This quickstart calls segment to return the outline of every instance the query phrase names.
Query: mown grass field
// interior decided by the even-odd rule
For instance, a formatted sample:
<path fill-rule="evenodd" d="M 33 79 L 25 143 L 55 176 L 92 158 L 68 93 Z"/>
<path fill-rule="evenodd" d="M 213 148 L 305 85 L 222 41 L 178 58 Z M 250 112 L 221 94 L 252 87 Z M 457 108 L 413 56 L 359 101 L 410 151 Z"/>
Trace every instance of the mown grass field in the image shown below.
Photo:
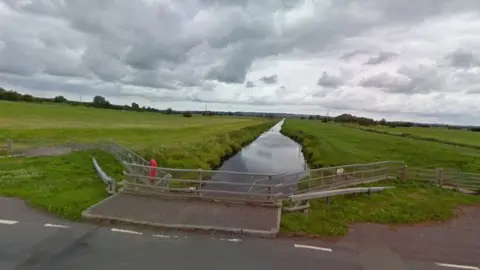
<path fill-rule="evenodd" d="M 474 173 L 480 171 L 480 151 L 476 149 L 414 139 L 406 137 L 400 137 L 364 131 L 355 128 L 317 121 L 288 119 L 281 132 L 301 143 L 304 147 L 304 153 L 312 167 L 321 167 L 357 163 L 366 163 L 385 160 L 404 161 L 410 166 L 419 166 L 429 168 L 435 168 L 440 167 L 458 169 Z"/>
<path fill-rule="evenodd" d="M 236 151 L 242 146 L 255 138 L 275 122 L 259 118 L 220 116 L 209 116 L 195 115 L 191 118 L 187 118 L 180 115 L 168 115 L 156 113 L 107 110 L 60 104 L 38 104 L 15 102 L 0 102 L 0 144 L 11 138 L 23 147 L 28 147 L 29 143 L 33 147 L 43 146 L 62 141 L 71 140 L 79 142 L 92 142 L 100 138 L 110 138 L 148 158 L 152 157 L 156 158 L 160 166 L 190 168 L 212 168 L 220 165 L 222 158 Z"/>
<path fill-rule="evenodd" d="M 69 140 L 77 142 L 94 142 L 99 138 L 110 138 L 130 148 L 145 158 L 155 158 L 160 166 L 180 168 L 196 168 L 210 169 L 220 166 L 224 158 L 234 153 L 275 124 L 275 120 L 269 120 L 258 118 L 195 115 L 189 118 L 178 115 L 169 115 L 145 112 L 129 112 L 56 104 L 38 104 L 15 102 L 0 102 L 0 144 L 4 144 L 8 138 L 13 139 L 14 150 L 20 145 L 23 149 L 52 146 Z M 47 210 L 67 219 L 78 219 L 83 210 L 106 197 L 105 186 L 95 173 L 90 156 L 95 155 L 101 166 L 109 175 L 118 181 L 122 179 L 122 166 L 111 156 L 101 151 L 74 152 L 69 155 L 52 157 L 0 158 L 0 196 L 15 196 L 26 200 L 34 206 Z"/>
<path fill-rule="evenodd" d="M 339 196 L 334 198 L 332 204 L 327 205 L 324 200 L 310 200 L 311 207 L 308 214 L 300 213 L 283 213 L 281 227 L 284 232 L 303 232 L 309 234 L 336 236 L 347 234 L 349 224 L 357 222 L 367 222 L 387 224 L 406 224 L 427 221 L 436 221 L 445 220 L 453 217 L 455 208 L 460 205 L 480 204 L 480 196 L 468 195 L 427 184 L 421 184 L 408 179 L 406 182 L 394 181 L 381 181 L 374 185 L 393 185 L 397 188 L 370 195 L 346 196 Z M 404 161 L 410 166 L 415 166 L 429 168 L 441 167 L 458 169 L 469 172 L 480 172 L 480 150 L 441 143 L 363 131 L 359 129 L 330 123 L 323 123 L 318 121 L 287 119 L 281 132 L 303 145 L 303 152 L 311 167 L 324 167 L 347 164 L 364 163 L 389 160 Z"/>
<path fill-rule="evenodd" d="M 357 127 L 366 130 L 371 130 L 375 131 L 384 132 L 397 136 L 409 136 L 413 138 L 428 140 L 435 140 L 441 142 L 463 146 L 467 146 L 476 148 L 480 150 L 480 133 L 466 130 L 456 130 L 444 128 L 440 128 L 432 127 L 428 128 L 420 127 L 397 127 L 393 128 L 385 126 L 374 126 L 372 127 Z"/>

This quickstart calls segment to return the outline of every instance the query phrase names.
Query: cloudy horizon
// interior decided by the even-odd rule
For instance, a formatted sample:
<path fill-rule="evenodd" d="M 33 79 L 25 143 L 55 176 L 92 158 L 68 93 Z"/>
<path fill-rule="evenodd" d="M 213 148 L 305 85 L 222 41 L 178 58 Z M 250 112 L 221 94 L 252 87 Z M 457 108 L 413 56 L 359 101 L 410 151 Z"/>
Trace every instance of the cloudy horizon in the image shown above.
<path fill-rule="evenodd" d="M 480 2 L 476 0 L 419 0 L 413 5 L 403 0 L 197 0 L 145 0 L 129 1 L 107 0 L 90 1 L 38 0 L 0 0 L 0 87 L 44 97 L 62 95 L 71 100 L 89 100 L 96 95 L 102 95 L 115 104 L 129 104 L 133 102 L 161 109 L 169 107 L 180 110 L 202 110 L 205 103 L 212 110 L 279 112 L 325 115 L 329 110 L 331 115 L 347 113 L 379 119 L 456 124 L 480 125 L 480 109 L 475 100 L 480 98 Z"/>

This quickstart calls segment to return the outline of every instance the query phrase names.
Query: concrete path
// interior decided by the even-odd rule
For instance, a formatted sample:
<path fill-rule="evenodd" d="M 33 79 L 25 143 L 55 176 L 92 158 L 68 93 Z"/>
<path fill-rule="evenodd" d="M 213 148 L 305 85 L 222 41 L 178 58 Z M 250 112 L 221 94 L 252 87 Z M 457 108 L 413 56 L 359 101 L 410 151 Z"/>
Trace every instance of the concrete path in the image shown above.
<path fill-rule="evenodd" d="M 249 205 L 241 203 L 224 203 L 201 200 L 174 198 L 169 199 L 156 196 L 143 196 L 130 194 L 121 192 L 111 197 L 84 211 L 83 217 L 87 219 L 116 221 L 167 228 L 211 230 L 215 230 L 259 235 L 266 236 L 275 236 L 279 230 L 281 210 L 280 207 L 268 206 Z"/>
<path fill-rule="evenodd" d="M 116 226 L 98 226 L 90 224 L 67 222 L 33 211 L 17 200 L 0 199 L 0 270 L 23 270 L 106 269 L 118 270 L 125 269 L 243 269 L 273 269 L 277 270 L 306 269 L 393 269 L 470 269 L 477 270 L 480 264 L 460 265 L 458 263 L 445 261 L 448 257 L 442 256 L 429 259 L 421 259 L 421 253 L 416 256 L 397 251 L 394 247 L 385 245 L 378 239 L 365 235 L 365 239 L 347 237 L 336 243 L 314 239 L 302 239 L 288 238 L 269 239 L 234 235 L 190 233 L 175 231 L 165 231 Z M 476 260 L 479 253 L 471 258 L 464 258 L 464 260 Z M 474 253 L 464 253 L 469 257 Z"/>

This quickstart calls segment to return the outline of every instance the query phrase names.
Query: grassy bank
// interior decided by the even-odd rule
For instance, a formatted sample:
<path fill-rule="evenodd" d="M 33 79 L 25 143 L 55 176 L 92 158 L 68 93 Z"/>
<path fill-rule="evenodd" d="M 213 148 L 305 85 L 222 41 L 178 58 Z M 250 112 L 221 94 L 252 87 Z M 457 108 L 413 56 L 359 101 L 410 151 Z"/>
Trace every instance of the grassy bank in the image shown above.
<path fill-rule="evenodd" d="M 468 195 L 430 185 L 425 185 L 412 181 L 400 182 L 379 182 L 375 185 L 393 185 L 397 188 L 370 195 L 346 196 L 339 196 L 334 198 L 332 204 L 327 205 L 324 200 L 312 200 L 309 214 L 300 213 L 283 213 L 281 227 L 284 232 L 298 232 L 310 234 L 336 236 L 347 234 L 349 225 L 356 222 L 368 222 L 386 224 L 405 224 L 428 221 L 436 221 L 445 220 L 453 217 L 455 208 L 459 205 L 470 205 L 480 203 L 480 196 Z M 284 125 L 281 132 L 303 145 L 303 153 L 312 168 L 325 167 L 344 164 L 361 163 L 389 160 L 405 161 L 409 166 L 417 166 L 429 168 L 439 167 L 460 169 L 465 171 L 474 172 L 480 171 L 480 151 L 467 147 L 459 147 L 440 143 L 364 131 L 354 128 L 317 121 L 299 120 L 288 119 Z"/>
<path fill-rule="evenodd" d="M 69 155 L 52 157 L 16 158 L 0 159 L 0 196 L 12 196 L 22 198 L 34 206 L 53 213 L 61 217 L 73 220 L 80 218 L 81 212 L 88 207 L 101 200 L 107 196 L 103 182 L 99 179 L 93 167 L 91 157 L 94 155 L 104 171 L 109 175 L 117 180 L 121 179 L 122 166 L 110 155 L 102 151 L 89 151 L 85 152 L 76 152 Z"/>
<path fill-rule="evenodd" d="M 340 236 L 348 234 L 348 225 L 359 222 L 367 222 L 383 224 L 409 224 L 427 221 L 442 221 L 454 217 L 454 211 L 458 205 L 472 205 L 480 203 L 480 196 L 465 195 L 457 192 L 429 185 L 425 185 L 409 182 L 390 181 L 382 183 L 376 185 L 392 185 L 396 188 L 369 195 L 345 196 L 334 197 L 330 204 L 326 204 L 324 200 L 312 200 L 309 214 L 300 213 L 283 213 L 281 227 L 282 232 L 291 232 L 330 236 Z"/>
<path fill-rule="evenodd" d="M 469 147 L 461 147 L 434 142 L 423 141 L 405 137 L 400 137 L 364 131 L 357 129 L 329 123 L 323 123 L 319 121 L 293 120 L 288 119 L 281 132 L 302 144 L 305 157 L 312 167 L 322 167 L 336 165 L 392 160 L 404 161 L 410 166 L 419 166 L 429 168 L 440 167 L 458 169 L 472 173 L 480 172 L 480 151 Z"/>

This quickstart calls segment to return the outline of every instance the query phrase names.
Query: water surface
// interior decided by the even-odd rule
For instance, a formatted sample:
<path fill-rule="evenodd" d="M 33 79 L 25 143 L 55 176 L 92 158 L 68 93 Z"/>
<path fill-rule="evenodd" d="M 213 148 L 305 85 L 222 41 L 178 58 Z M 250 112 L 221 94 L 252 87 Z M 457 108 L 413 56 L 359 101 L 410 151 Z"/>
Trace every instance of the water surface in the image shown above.
<path fill-rule="evenodd" d="M 254 141 L 239 152 L 234 156 L 224 162 L 218 170 L 223 171 L 248 172 L 248 173 L 267 174 L 275 175 L 302 172 L 308 168 L 303 155 L 301 146 L 296 142 L 280 133 L 284 120 L 282 120 L 270 129 L 262 134 Z M 265 179 L 260 181 L 266 185 L 269 181 L 273 184 L 284 183 L 294 183 L 301 177 L 305 176 L 305 173 L 295 174 L 282 177 L 277 176 L 268 181 L 267 176 L 261 175 L 253 175 L 249 176 L 242 174 L 237 175 L 225 173 L 216 173 L 211 179 L 224 182 L 252 183 L 256 180 Z M 211 184 L 204 187 L 207 189 L 217 189 L 248 192 L 250 186 L 234 186 L 223 184 Z M 275 190 L 275 192 L 287 192 L 295 189 L 295 184 L 290 187 Z"/>

